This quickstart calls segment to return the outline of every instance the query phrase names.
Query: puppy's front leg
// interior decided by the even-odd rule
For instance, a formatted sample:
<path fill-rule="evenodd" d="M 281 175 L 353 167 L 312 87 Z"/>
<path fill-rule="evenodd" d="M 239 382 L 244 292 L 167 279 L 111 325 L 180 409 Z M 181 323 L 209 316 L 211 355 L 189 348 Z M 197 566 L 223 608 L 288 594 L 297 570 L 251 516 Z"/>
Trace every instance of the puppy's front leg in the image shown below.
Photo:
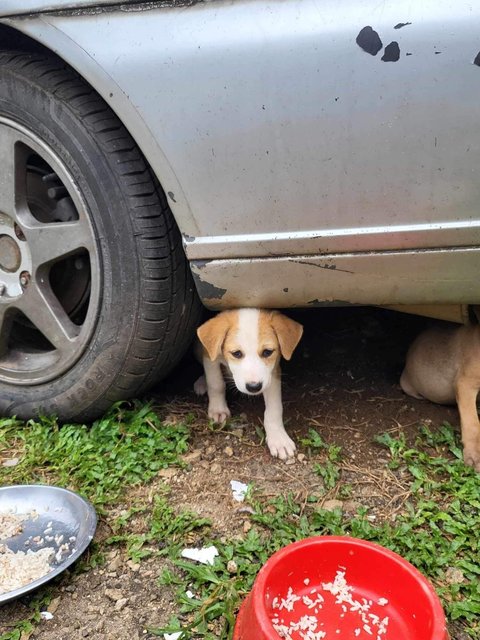
<path fill-rule="evenodd" d="M 462 439 L 464 450 L 464 458 L 465 464 L 473 467 L 476 471 L 480 472 L 480 423 L 478 417 L 476 402 L 478 391 L 478 386 L 472 383 L 471 379 L 467 378 L 462 378 L 457 381 L 456 389 L 457 403 L 460 415 Z"/>
<path fill-rule="evenodd" d="M 286 432 L 283 423 L 283 411 L 281 393 L 281 381 L 279 372 L 273 375 L 271 383 L 263 392 L 265 403 L 264 426 L 266 433 L 266 441 L 269 449 L 272 456 L 277 457 L 283 460 L 294 455 L 296 448 L 295 444 Z"/>
<path fill-rule="evenodd" d="M 212 361 L 208 358 L 204 356 L 203 361 L 209 402 L 208 409 L 208 417 L 217 423 L 224 423 L 231 414 L 226 402 L 225 391 L 225 383 L 220 364 L 218 361 Z"/>

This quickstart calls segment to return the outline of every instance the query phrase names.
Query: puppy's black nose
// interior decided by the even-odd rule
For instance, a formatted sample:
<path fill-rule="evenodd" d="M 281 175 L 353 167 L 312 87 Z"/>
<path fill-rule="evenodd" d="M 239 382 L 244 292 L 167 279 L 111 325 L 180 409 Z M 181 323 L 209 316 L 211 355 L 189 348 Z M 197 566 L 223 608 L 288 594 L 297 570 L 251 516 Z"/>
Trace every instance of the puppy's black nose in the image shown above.
<path fill-rule="evenodd" d="M 259 392 L 262 388 L 262 382 L 249 382 L 251 383 L 246 383 L 246 389 L 251 393 L 255 393 Z"/>

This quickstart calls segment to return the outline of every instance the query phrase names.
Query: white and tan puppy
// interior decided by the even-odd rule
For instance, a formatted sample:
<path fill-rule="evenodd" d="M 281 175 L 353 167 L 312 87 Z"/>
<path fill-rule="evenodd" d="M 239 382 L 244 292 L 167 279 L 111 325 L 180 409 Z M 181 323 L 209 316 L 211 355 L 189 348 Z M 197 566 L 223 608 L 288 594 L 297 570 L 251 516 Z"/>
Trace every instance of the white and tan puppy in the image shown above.
<path fill-rule="evenodd" d="M 405 369 L 401 375 L 400 384 L 404 392 L 416 398 L 424 398 L 436 403 L 445 404 L 457 404 L 459 410 L 465 463 L 480 472 L 480 424 L 477 411 L 476 401 L 480 386 L 480 326 L 465 326 L 440 327 L 427 330 L 418 336 L 411 346 L 407 354 Z"/>
<path fill-rule="evenodd" d="M 197 333 L 202 349 L 201 357 L 205 373 L 195 384 L 195 391 L 199 394 L 208 393 L 208 417 L 218 423 L 223 423 L 230 415 L 225 394 L 225 382 L 222 370 L 223 365 L 231 375 L 238 390 L 249 395 L 263 394 L 265 403 L 264 424 L 267 444 L 272 455 L 284 459 L 293 456 L 296 448 L 294 443 L 285 430 L 283 423 L 283 409 L 281 395 L 280 360 L 282 355 L 286 360 L 290 359 L 302 335 L 303 327 L 298 323 L 276 311 L 244 308 L 222 312 L 199 327 Z"/>

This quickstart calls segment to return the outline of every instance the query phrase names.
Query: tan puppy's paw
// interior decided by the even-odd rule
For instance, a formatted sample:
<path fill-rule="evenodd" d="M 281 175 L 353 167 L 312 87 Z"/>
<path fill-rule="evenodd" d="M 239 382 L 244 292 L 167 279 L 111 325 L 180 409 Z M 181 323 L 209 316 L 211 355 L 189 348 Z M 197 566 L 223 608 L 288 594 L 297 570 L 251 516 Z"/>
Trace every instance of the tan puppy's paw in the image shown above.
<path fill-rule="evenodd" d="M 464 445 L 464 449 L 463 453 L 464 459 L 465 464 L 474 468 L 476 472 L 480 472 L 480 440 L 472 442 Z"/>
<path fill-rule="evenodd" d="M 216 423 L 221 424 L 225 423 L 227 419 L 232 415 L 228 407 L 225 403 L 210 403 L 208 409 L 208 417 Z"/>
<path fill-rule="evenodd" d="M 267 436 L 267 445 L 272 456 L 280 458 L 282 461 L 294 456 L 296 449 L 296 445 L 286 432 L 285 432 L 271 436 Z"/>

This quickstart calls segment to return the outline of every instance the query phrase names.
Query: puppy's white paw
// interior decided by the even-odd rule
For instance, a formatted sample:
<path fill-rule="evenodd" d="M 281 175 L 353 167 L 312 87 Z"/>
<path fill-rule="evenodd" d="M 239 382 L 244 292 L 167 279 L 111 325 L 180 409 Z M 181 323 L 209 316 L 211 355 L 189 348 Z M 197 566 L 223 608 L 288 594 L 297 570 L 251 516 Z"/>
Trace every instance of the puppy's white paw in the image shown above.
<path fill-rule="evenodd" d="M 475 471 L 480 472 L 480 442 L 474 442 L 465 444 L 463 453 L 464 457 L 464 461 L 466 465 L 473 467 Z"/>
<path fill-rule="evenodd" d="M 267 445 L 272 456 L 280 458 L 282 461 L 294 456 L 296 449 L 296 445 L 286 432 L 267 437 Z"/>
<path fill-rule="evenodd" d="M 206 379 L 204 375 L 202 375 L 195 381 L 194 386 L 194 391 L 197 395 L 201 396 L 206 394 L 207 392 L 207 386 Z"/>
<path fill-rule="evenodd" d="M 208 417 L 216 423 L 221 424 L 225 423 L 227 419 L 231 416 L 231 412 L 226 404 L 209 404 L 208 411 Z"/>

